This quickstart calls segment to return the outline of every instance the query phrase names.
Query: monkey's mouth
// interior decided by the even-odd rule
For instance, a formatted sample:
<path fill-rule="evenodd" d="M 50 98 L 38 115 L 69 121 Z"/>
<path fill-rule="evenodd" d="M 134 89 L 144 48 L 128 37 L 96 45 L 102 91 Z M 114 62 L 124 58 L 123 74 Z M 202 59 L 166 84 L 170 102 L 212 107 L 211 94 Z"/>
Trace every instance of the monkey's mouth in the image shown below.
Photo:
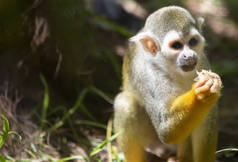
<path fill-rule="evenodd" d="M 194 70 L 196 66 L 197 63 L 192 64 L 187 65 L 185 64 L 186 65 L 181 65 L 180 67 L 184 72 L 188 72 Z"/>

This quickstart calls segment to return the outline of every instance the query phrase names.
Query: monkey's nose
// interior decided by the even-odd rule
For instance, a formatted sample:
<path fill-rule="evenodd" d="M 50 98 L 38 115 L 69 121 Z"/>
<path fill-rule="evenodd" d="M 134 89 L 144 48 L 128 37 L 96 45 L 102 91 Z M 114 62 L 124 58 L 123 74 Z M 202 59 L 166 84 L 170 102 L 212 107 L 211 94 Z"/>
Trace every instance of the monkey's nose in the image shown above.
<path fill-rule="evenodd" d="M 192 71 L 196 66 L 197 64 L 197 60 L 198 60 L 196 55 L 190 55 L 190 56 L 184 55 L 183 56 L 179 58 L 178 64 L 181 69 L 186 72 L 188 71 Z"/>
<path fill-rule="evenodd" d="M 195 63 L 195 66 L 197 62 L 197 58 L 196 55 L 188 56 L 184 55 L 183 58 L 184 60 L 184 64 L 189 65 L 194 65 Z"/>

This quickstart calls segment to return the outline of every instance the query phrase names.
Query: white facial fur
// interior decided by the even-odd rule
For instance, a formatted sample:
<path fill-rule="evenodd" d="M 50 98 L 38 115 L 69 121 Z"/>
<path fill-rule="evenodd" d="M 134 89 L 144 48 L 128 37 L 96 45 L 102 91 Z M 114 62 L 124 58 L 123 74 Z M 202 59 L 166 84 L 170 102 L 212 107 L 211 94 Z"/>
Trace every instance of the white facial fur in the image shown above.
<path fill-rule="evenodd" d="M 200 34 L 196 28 L 192 27 L 189 34 L 185 36 L 183 36 L 182 32 L 178 32 L 174 30 L 169 31 L 165 36 L 164 40 L 161 46 L 161 52 L 167 55 L 168 56 L 174 56 L 183 49 L 179 50 L 176 50 L 170 47 L 169 44 L 171 42 L 175 40 L 179 40 L 184 46 L 189 46 L 188 44 L 190 39 L 194 37 L 198 40 L 198 44 L 197 45 L 193 47 L 188 47 L 195 50 L 198 54 L 202 52 L 205 40 L 201 34 Z"/>
<path fill-rule="evenodd" d="M 176 55 L 177 53 L 178 55 L 178 50 L 175 50 L 170 47 L 169 44 L 171 41 L 180 39 L 182 37 L 182 33 L 180 32 L 174 31 L 176 30 L 172 30 L 170 31 L 165 35 L 164 40 L 161 46 L 161 52 L 169 56 L 170 58 L 170 56 L 172 57 Z"/>
<path fill-rule="evenodd" d="M 194 67 L 194 70 L 192 66 L 190 70 L 183 71 L 185 70 L 183 69 L 182 71 L 181 66 L 188 65 L 192 62 L 188 62 L 183 58 L 186 57 L 194 58 L 199 65 L 200 57 L 203 53 L 205 39 L 202 36 L 198 31 L 197 29 L 192 26 L 191 27 L 188 34 L 184 35 L 182 32 L 178 32 L 174 30 L 169 31 L 165 36 L 162 44 L 161 45 L 161 55 L 163 55 L 169 60 L 169 64 L 171 64 L 167 67 L 172 67 L 177 69 L 176 71 L 183 74 L 185 73 L 189 73 L 192 71 L 196 71 L 196 67 Z M 173 48 L 172 45 L 175 42 L 179 42 L 181 46 L 181 48 Z M 194 39 L 198 42 L 192 45 L 191 42 L 192 39 Z"/>
<path fill-rule="evenodd" d="M 196 28 L 191 28 L 190 30 L 190 34 L 188 38 L 186 40 L 187 43 L 191 38 L 191 37 L 196 36 L 199 40 L 199 44 L 193 48 L 193 49 L 197 51 L 198 54 L 202 53 L 204 49 L 205 39 L 198 31 Z"/>

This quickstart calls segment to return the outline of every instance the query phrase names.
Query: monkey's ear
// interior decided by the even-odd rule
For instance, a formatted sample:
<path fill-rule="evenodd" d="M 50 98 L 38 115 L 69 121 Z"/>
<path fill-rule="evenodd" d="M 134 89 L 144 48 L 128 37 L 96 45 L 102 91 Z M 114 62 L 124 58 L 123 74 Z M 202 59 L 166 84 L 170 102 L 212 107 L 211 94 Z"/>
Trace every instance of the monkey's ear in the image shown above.
<path fill-rule="evenodd" d="M 198 29 L 201 33 L 202 32 L 203 24 L 204 26 L 204 21 L 205 21 L 203 17 L 198 17 L 200 18 L 197 18 Z"/>
<path fill-rule="evenodd" d="M 140 39 L 141 44 L 142 42 L 143 47 L 145 50 L 150 52 L 151 54 L 155 56 L 158 50 L 158 47 L 155 42 L 151 37 L 147 36 L 146 36 Z"/>
<path fill-rule="evenodd" d="M 133 42 L 138 42 L 143 46 L 144 50 L 149 52 L 153 55 L 155 56 L 158 51 L 160 50 L 158 44 L 157 46 L 156 41 L 155 39 L 150 32 L 142 32 L 131 38 L 129 40 Z"/>

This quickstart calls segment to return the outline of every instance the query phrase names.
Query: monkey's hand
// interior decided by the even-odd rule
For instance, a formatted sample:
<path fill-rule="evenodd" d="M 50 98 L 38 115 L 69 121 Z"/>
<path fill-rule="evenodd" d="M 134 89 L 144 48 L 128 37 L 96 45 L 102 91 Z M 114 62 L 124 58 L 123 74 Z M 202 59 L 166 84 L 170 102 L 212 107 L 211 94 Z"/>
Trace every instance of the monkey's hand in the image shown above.
<path fill-rule="evenodd" d="M 222 87 L 222 82 L 220 78 L 217 74 L 210 71 L 202 70 L 201 72 L 197 72 L 198 76 L 194 79 L 196 82 L 194 85 L 194 91 L 196 96 L 198 100 L 202 100 L 203 99 L 206 97 L 216 94 L 220 95 L 220 91 L 223 86 Z"/>

